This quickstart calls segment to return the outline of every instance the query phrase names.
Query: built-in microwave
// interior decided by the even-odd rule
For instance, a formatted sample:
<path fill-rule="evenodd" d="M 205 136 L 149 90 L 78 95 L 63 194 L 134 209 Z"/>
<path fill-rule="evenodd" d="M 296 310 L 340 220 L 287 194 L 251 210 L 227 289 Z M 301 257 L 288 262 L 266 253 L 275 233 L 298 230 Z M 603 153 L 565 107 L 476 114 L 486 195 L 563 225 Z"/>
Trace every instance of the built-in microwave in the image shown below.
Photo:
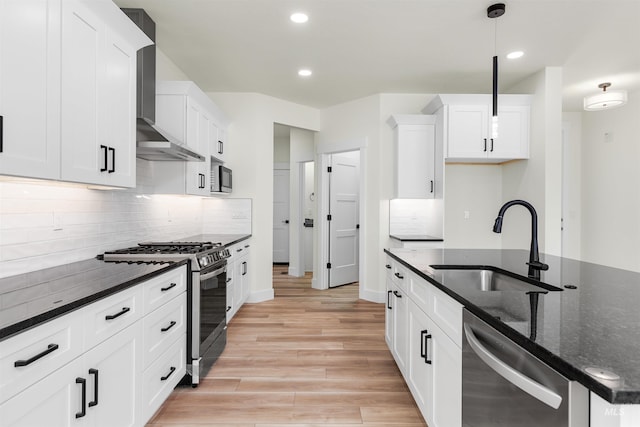
<path fill-rule="evenodd" d="M 226 167 L 221 164 L 212 164 L 211 179 L 211 192 L 213 193 L 217 192 L 228 193 L 232 193 L 232 170 Z"/>

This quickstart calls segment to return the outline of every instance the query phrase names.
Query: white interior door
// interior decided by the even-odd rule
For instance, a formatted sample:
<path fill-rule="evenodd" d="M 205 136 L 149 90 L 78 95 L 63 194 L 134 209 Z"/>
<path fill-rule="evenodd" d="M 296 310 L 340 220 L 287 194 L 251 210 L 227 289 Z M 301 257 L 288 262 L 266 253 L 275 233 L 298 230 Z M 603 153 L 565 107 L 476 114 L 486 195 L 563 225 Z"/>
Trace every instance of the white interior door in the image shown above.
<path fill-rule="evenodd" d="M 274 169 L 273 221 L 273 263 L 289 263 L 289 170 L 279 169 Z"/>
<path fill-rule="evenodd" d="M 331 267 L 329 271 L 329 288 L 358 281 L 359 264 L 358 260 L 359 256 L 358 252 L 359 244 L 358 239 L 359 217 L 359 152 L 335 154 L 331 155 L 331 167 L 329 191 L 329 210 L 331 217 L 329 224 L 329 260 Z"/>

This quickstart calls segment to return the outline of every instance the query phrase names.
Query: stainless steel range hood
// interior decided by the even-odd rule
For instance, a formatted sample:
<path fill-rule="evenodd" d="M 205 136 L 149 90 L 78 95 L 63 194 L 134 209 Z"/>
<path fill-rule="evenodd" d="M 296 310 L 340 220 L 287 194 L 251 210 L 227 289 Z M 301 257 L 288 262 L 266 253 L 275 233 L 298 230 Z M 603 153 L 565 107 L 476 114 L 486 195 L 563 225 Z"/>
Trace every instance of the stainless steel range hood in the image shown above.
<path fill-rule="evenodd" d="M 138 158 L 154 161 L 205 161 L 205 157 L 194 151 L 167 132 L 155 125 L 156 90 L 155 92 L 156 69 L 155 23 L 143 9 L 133 8 L 123 8 L 122 11 L 155 43 L 138 51 L 137 56 L 137 130 L 136 134 L 137 144 L 136 154 Z"/>

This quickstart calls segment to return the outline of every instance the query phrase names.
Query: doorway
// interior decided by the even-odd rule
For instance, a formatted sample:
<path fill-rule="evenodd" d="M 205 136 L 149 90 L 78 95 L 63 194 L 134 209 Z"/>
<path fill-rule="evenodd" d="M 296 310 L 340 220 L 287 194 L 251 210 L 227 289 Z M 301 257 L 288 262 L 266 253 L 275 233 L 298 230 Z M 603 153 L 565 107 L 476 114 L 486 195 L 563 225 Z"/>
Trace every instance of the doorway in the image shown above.
<path fill-rule="evenodd" d="M 330 288 L 353 283 L 359 281 L 359 246 L 360 162 L 360 151 L 329 154 L 328 179 L 328 204 L 327 208 L 328 234 L 327 262 L 328 284 Z"/>
<path fill-rule="evenodd" d="M 274 164 L 273 179 L 274 179 L 273 190 L 273 264 L 289 265 L 289 226 L 290 222 L 289 217 L 290 199 L 289 188 L 290 172 L 287 165 Z"/>

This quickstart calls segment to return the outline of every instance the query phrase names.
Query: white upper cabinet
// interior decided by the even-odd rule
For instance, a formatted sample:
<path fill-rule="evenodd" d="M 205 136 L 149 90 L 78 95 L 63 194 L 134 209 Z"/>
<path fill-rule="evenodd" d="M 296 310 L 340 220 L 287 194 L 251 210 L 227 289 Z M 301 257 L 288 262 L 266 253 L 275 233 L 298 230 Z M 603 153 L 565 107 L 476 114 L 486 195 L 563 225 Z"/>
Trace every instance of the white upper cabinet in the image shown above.
<path fill-rule="evenodd" d="M 0 174 L 61 180 L 121 187 L 135 187 L 135 82 L 137 49 L 152 43 L 111 0 L 8 0 L 0 2 L 0 113 L 3 125 L 3 149 L 0 155 Z"/>
<path fill-rule="evenodd" d="M 221 131 L 226 125 L 226 120 L 216 105 L 193 82 L 183 81 L 157 81 L 156 123 L 191 149 L 205 157 L 205 162 L 159 162 L 154 165 L 156 175 L 154 179 L 157 193 L 186 194 L 205 196 L 211 195 L 211 164 L 212 158 L 219 158 L 218 151 L 224 148 L 219 148 L 218 139 Z"/>
<path fill-rule="evenodd" d="M 498 99 L 498 120 L 497 137 L 492 139 L 492 132 L 491 95 L 438 95 L 422 110 L 426 114 L 437 114 L 442 116 L 442 130 L 440 134 L 445 147 L 445 159 L 450 162 L 475 162 L 498 163 L 516 159 L 529 159 L 530 111 L 531 95 L 500 95 Z"/>
<path fill-rule="evenodd" d="M 442 197 L 442 149 L 437 147 L 436 136 L 436 117 L 431 115 L 392 115 L 390 123 L 394 129 L 395 135 L 395 197 L 409 199 L 430 199 Z"/>
<path fill-rule="evenodd" d="M 0 114 L 2 122 L 0 129 L 0 174 L 23 176 L 50 179 L 58 179 L 60 174 L 60 157 L 59 112 L 60 89 L 58 83 L 60 79 L 59 54 L 60 50 L 60 2 L 31 0 L 2 0 L 0 4 Z"/>
<path fill-rule="evenodd" d="M 140 46 L 130 42 L 117 29 L 103 10 L 90 6 L 90 2 L 64 0 L 62 8 L 62 90 L 61 98 L 62 180 L 125 187 L 135 187 L 135 87 L 137 50 Z M 124 14 L 117 10 L 120 23 L 136 27 Z"/>

